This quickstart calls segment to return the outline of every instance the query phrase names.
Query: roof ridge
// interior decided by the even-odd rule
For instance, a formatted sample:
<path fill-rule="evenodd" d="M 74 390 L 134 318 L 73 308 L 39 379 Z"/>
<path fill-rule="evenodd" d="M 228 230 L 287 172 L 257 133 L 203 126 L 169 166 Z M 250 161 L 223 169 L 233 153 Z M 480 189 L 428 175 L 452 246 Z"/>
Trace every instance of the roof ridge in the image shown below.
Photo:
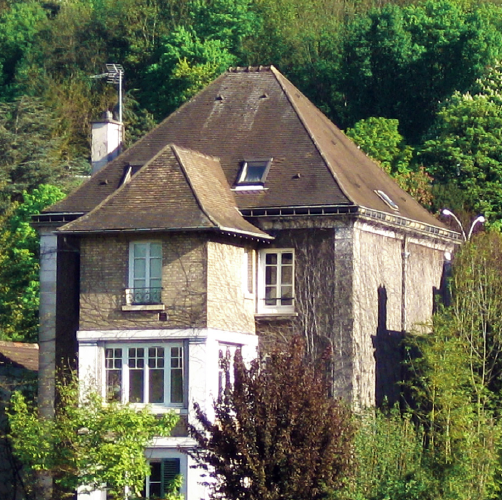
<path fill-rule="evenodd" d="M 271 70 L 280 86 L 287 98 L 315 147 L 326 165 L 334 180 L 337 184 L 340 190 L 347 199 L 353 202 L 355 201 L 348 194 L 345 188 L 338 178 L 333 167 L 328 160 L 310 127 L 300 111 L 296 103 L 288 90 L 281 80 L 281 78 L 285 78 L 275 67 L 271 66 Z M 304 99 L 307 99 L 308 103 L 314 107 L 316 111 L 325 116 L 318 108 L 314 106 L 308 98 L 298 89 L 294 87 Z"/>
<path fill-rule="evenodd" d="M 16 341 L 2 341 L 4 340 L 0 341 L 0 347 L 19 347 L 33 349 L 37 350 L 40 348 L 39 347 L 38 343 L 28 343 Z"/>
<path fill-rule="evenodd" d="M 177 146 L 174 144 L 170 144 L 171 149 L 177 160 L 195 199 L 197 204 L 202 212 L 215 227 L 220 228 L 220 224 L 208 213 L 208 211 L 200 197 L 188 173 L 185 165 L 182 159 L 179 154 L 179 149 L 188 152 L 192 152 L 196 153 L 195 151 Z M 220 165 L 219 160 L 209 156 L 203 155 L 207 158 L 218 162 Z"/>
<path fill-rule="evenodd" d="M 173 142 L 167 144 L 168 147 L 177 148 L 175 149 L 181 150 L 199 155 L 201 157 L 212 160 L 217 161 L 221 161 L 221 158 L 203 153 L 195 149 L 183 147 Z"/>
<path fill-rule="evenodd" d="M 276 68 L 272 65 L 264 66 L 260 65 L 258 66 L 240 66 L 232 67 L 228 68 L 227 72 L 231 73 L 258 72 L 272 71 Z"/>
<path fill-rule="evenodd" d="M 93 215 L 103 207 L 109 203 L 109 201 L 116 197 L 131 184 L 128 182 L 123 182 L 112 192 L 107 196 L 91 210 L 73 221 L 68 222 L 58 229 L 57 231 L 66 230 L 76 223 L 79 223 Z M 172 144 L 168 144 L 159 150 L 160 151 L 148 160 L 138 171 L 134 177 L 139 176 L 148 169 L 153 162 L 160 156 L 166 152 L 169 148 L 174 153 L 175 159 L 179 161 L 177 155 L 173 151 Z"/>

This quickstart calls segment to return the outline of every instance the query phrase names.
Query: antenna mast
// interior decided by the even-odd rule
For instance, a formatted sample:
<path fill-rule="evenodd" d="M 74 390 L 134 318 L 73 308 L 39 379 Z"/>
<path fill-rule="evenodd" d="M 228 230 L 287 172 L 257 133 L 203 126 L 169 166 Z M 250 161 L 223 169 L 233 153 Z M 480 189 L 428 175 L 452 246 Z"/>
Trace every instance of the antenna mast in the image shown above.
<path fill-rule="evenodd" d="M 89 78 L 96 79 L 106 78 L 107 82 L 118 86 L 118 95 L 119 117 L 119 122 L 122 123 L 123 111 L 122 113 L 123 107 L 122 99 L 123 91 L 122 87 L 123 85 L 123 80 L 124 70 L 121 64 L 108 63 L 106 66 L 106 72 L 98 75 L 94 75 Z"/>

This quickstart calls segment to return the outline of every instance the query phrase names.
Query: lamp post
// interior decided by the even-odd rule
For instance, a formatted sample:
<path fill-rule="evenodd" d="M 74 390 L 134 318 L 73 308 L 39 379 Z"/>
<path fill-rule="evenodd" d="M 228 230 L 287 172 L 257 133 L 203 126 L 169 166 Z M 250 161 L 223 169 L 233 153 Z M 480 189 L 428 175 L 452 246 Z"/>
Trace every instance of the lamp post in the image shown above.
<path fill-rule="evenodd" d="M 486 222 L 485 216 L 481 215 L 474 219 L 471 224 L 467 236 L 464 229 L 462 224 L 458 218 L 451 210 L 445 208 L 440 212 L 446 216 L 451 216 L 456 222 L 461 230 L 464 242 L 470 240 L 474 228 L 478 223 L 482 223 Z"/>

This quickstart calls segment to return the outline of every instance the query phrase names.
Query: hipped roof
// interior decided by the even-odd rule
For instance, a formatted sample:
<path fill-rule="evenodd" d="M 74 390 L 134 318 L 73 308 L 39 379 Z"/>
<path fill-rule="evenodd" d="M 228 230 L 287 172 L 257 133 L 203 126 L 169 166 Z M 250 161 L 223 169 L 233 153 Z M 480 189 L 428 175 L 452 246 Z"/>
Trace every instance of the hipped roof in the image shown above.
<path fill-rule="evenodd" d="M 146 230 L 153 231 L 180 230 L 213 230 L 263 239 L 271 237 L 248 222 L 238 212 L 233 195 L 228 186 L 218 159 L 170 144 L 157 154 L 129 179 L 123 176 L 121 186 L 92 210 L 80 218 L 65 225 L 61 230 L 72 233 Z"/>
<path fill-rule="evenodd" d="M 207 181 L 202 197 L 206 203 L 214 203 L 223 191 L 215 191 L 207 173 L 225 180 L 226 206 L 231 202 L 227 189 L 236 183 L 243 161 L 258 158 L 274 158 L 263 190 L 235 191 L 233 200 L 240 210 L 278 207 L 355 206 L 399 216 L 441 228 L 445 227 L 397 185 L 376 163 L 371 160 L 274 67 L 234 68 L 222 75 L 143 138 L 96 174 L 90 180 L 61 202 L 49 208 L 47 212 L 95 212 L 79 223 L 71 223 L 62 229 L 97 230 L 114 226 L 143 227 L 146 222 L 146 211 L 141 205 L 154 207 L 158 214 L 149 219 L 158 221 L 158 227 L 166 226 L 168 220 L 188 220 L 194 227 L 201 212 L 180 213 L 187 210 L 186 190 L 169 175 L 166 167 L 156 162 L 160 157 L 167 161 L 166 145 L 175 143 L 181 150 L 192 150 L 184 172 L 188 180 L 202 175 L 199 189 Z M 147 164 L 146 172 L 140 171 L 127 187 L 120 187 L 126 166 Z M 392 210 L 377 193 L 382 190 L 399 206 L 399 212 Z M 165 178 L 152 172 L 157 164 L 166 171 Z M 219 159 L 220 171 L 207 159 L 205 155 Z M 118 189 L 124 192 L 115 200 L 109 199 Z M 169 210 L 169 215 L 162 215 L 157 203 Z M 165 193 L 169 189 L 177 195 L 166 200 Z M 143 188 L 132 188 L 141 179 Z M 164 185 L 161 192 L 155 184 L 160 182 Z M 230 210 L 225 210 L 225 217 L 229 217 Z M 100 216 L 94 210 L 97 204 Z"/>

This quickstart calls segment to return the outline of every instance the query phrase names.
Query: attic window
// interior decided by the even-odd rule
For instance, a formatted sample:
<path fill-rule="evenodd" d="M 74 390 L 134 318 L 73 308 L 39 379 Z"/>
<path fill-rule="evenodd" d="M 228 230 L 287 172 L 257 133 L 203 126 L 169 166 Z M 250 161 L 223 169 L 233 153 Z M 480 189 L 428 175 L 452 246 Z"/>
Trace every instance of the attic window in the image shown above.
<path fill-rule="evenodd" d="M 140 170 L 143 165 L 143 163 L 139 164 L 128 163 L 124 168 L 124 174 L 122 180 L 121 185 L 128 183 L 131 179 L 133 175 L 134 175 Z"/>
<path fill-rule="evenodd" d="M 262 189 L 264 184 L 272 162 L 272 157 L 267 159 L 247 160 L 243 162 L 241 170 L 238 177 L 236 189 L 242 188 L 251 189 Z"/>
<path fill-rule="evenodd" d="M 399 206 L 384 192 L 380 190 L 375 190 L 375 193 L 392 209 L 396 211 L 400 210 L 399 209 Z"/>

